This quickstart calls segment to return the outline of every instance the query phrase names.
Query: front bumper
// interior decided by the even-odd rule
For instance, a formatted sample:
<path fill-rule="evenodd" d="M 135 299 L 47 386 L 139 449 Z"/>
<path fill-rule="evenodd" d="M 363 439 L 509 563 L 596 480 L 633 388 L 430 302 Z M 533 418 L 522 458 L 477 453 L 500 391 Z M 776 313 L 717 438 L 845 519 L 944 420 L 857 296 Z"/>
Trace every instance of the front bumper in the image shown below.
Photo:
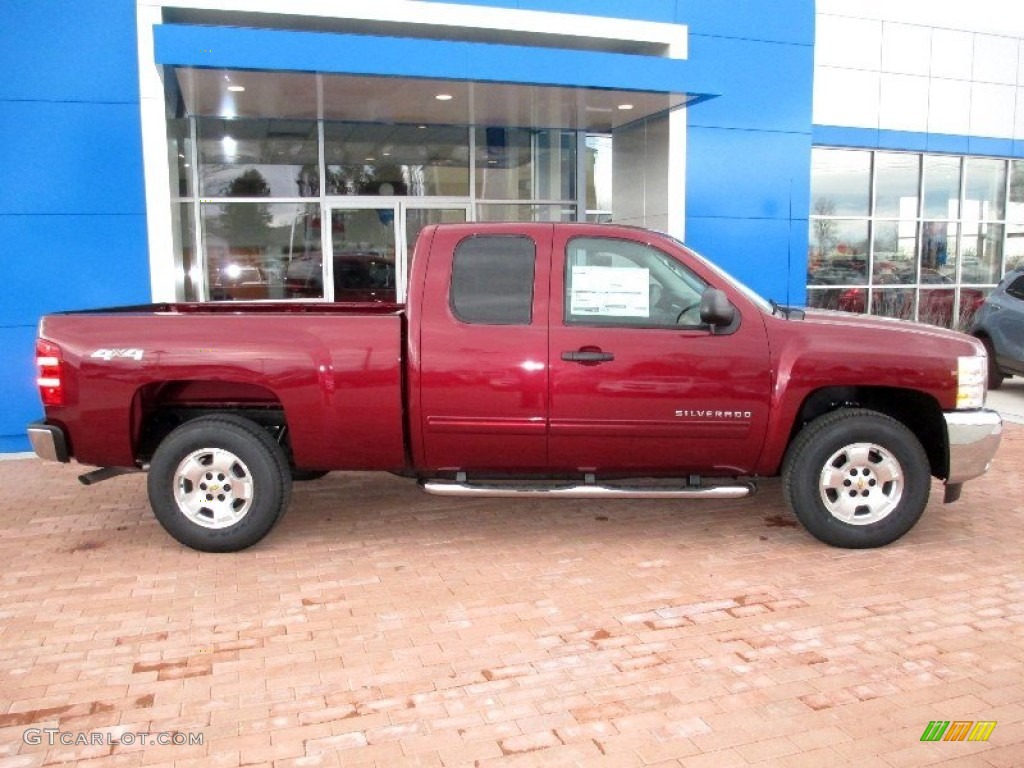
<path fill-rule="evenodd" d="M 1002 420 L 998 413 L 983 409 L 971 411 L 957 411 L 945 413 L 949 451 L 949 464 L 946 482 L 947 486 L 954 486 L 984 474 L 988 469 L 1000 443 L 1002 432 Z"/>
<path fill-rule="evenodd" d="M 29 440 L 36 455 L 45 460 L 64 462 L 70 462 L 70 456 L 66 436 L 61 428 L 41 421 L 30 423 L 27 428 Z"/>

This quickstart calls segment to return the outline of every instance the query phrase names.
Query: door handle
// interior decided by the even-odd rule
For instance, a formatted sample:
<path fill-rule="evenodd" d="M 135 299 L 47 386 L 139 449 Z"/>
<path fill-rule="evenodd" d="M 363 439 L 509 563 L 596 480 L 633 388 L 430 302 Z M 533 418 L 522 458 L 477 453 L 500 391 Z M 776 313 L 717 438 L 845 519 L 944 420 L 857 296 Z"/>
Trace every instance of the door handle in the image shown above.
<path fill-rule="evenodd" d="M 581 350 L 577 351 L 569 351 L 561 353 L 561 359 L 568 362 L 587 363 L 597 363 L 610 361 L 614 360 L 614 354 L 600 351 L 586 351 Z"/>

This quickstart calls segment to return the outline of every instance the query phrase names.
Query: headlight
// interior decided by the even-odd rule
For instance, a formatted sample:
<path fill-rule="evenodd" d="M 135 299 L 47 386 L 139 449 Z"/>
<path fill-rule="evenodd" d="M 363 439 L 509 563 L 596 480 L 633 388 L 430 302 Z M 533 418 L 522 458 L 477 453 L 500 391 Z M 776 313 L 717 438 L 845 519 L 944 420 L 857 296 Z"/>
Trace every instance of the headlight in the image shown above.
<path fill-rule="evenodd" d="M 956 409 L 969 409 L 980 408 L 984 406 L 987 383 L 987 358 L 983 356 L 967 356 L 958 358 L 958 365 L 957 376 L 958 382 Z"/>

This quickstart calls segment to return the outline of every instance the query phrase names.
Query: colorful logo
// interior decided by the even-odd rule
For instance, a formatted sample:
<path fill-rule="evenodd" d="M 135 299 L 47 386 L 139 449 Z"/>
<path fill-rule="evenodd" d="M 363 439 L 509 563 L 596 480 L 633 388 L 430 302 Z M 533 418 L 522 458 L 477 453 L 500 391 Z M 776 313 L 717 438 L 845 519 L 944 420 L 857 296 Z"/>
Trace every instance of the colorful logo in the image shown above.
<path fill-rule="evenodd" d="M 997 721 L 930 721 L 919 741 L 935 742 L 940 741 L 987 741 L 996 726 Z"/>

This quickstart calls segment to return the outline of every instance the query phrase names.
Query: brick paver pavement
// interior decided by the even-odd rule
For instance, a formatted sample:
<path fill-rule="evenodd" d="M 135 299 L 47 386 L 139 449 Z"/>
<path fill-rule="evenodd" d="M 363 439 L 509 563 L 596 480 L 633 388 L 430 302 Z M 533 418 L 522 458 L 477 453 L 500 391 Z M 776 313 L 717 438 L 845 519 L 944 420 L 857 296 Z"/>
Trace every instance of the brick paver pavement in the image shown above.
<path fill-rule="evenodd" d="M 0 462 L 0 766 L 31 766 L 67 761 L 100 766 L 168 765 L 593 766 L 1024 766 L 1024 513 L 1024 426 L 1009 425 L 991 474 L 966 486 L 961 502 L 943 507 L 938 485 L 922 522 L 901 542 L 877 551 L 828 549 L 805 534 L 782 505 L 777 482 L 765 482 L 759 495 L 739 502 L 451 501 L 423 495 L 411 481 L 380 475 L 335 475 L 296 487 L 291 511 L 268 539 L 245 553 L 212 556 L 184 549 L 162 532 L 148 510 L 143 476 L 121 477 L 88 489 L 76 484 L 77 468 L 26 460 Z M 997 721 L 989 741 L 922 743 L 919 739 L 930 720 Z M 157 744 L 169 731 L 201 743 Z"/>

